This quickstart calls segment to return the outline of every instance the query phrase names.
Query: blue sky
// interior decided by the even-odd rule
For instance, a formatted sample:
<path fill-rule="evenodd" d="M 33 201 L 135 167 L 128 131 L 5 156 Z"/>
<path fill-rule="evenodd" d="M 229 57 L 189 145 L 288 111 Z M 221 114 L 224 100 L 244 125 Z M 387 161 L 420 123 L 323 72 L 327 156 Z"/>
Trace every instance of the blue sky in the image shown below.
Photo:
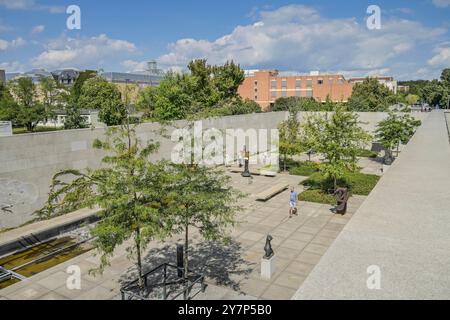
<path fill-rule="evenodd" d="M 0 67 L 10 72 L 41 68 L 50 70 L 67 67 L 99 69 L 119 71 L 135 71 L 144 69 L 146 60 L 156 59 L 164 69 L 183 70 L 190 59 L 206 58 L 212 63 L 222 63 L 232 58 L 247 69 L 274 68 L 288 72 L 305 73 L 315 69 L 324 72 L 340 72 L 347 76 L 363 76 L 379 74 L 392 75 L 400 79 L 436 78 L 444 67 L 450 67 L 450 0 L 331 1 L 292 1 L 230 0 L 224 1 L 208 0 L 175 0 L 155 1 L 133 0 L 122 1 L 92 0 L 53 1 L 47 0 L 0 0 Z M 66 26 L 66 7 L 72 4 L 78 5 L 81 10 L 81 30 L 68 30 Z M 369 30 L 366 25 L 367 7 L 373 3 L 381 8 L 381 30 Z"/>

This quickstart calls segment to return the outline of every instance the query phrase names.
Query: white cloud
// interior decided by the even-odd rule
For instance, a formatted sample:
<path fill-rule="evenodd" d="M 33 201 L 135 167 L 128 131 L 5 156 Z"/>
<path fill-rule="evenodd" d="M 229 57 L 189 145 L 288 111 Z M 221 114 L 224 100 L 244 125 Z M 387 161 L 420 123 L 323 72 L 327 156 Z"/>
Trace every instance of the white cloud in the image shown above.
<path fill-rule="evenodd" d="M 0 6 L 2 6 L 8 9 L 17 10 L 43 10 L 47 11 L 51 13 L 63 13 L 65 12 L 65 8 L 61 6 L 55 6 L 41 5 L 37 4 L 35 0 L 0 0 Z"/>
<path fill-rule="evenodd" d="M 136 52 L 137 50 L 134 44 L 124 40 L 113 39 L 109 38 L 104 34 L 95 37 L 80 39 L 69 38 L 64 36 L 48 43 L 46 50 L 31 60 L 31 65 L 35 67 L 52 69 L 70 66 L 84 68 L 89 65 L 93 65 L 98 66 L 103 59 L 109 58 L 113 58 L 121 54 L 127 54 Z"/>
<path fill-rule="evenodd" d="M 21 63 L 18 61 L 14 61 L 12 62 L 1 62 L 0 65 L 0 69 L 2 69 L 9 73 L 14 72 L 22 72 L 25 70 Z"/>
<path fill-rule="evenodd" d="M 358 22 L 355 18 L 341 19 L 332 19 L 324 17 L 316 9 L 300 5 L 288 5 L 272 11 L 262 11 L 259 15 L 259 21 L 250 25 L 238 26 L 230 33 L 212 41 L 199 39 L 181 39 L 169 45 L 167 54 L 160 56 L 158 60 L 162 66 L 183 68 L 191 59 L 207 58 L 210 63 L 217 64 L 232 59 L 247 68 L 278 68 L 282 70 L 296 70 L 302 72 L 313 70 L 331 70 L 364 71 L 363 75 L 380 70 L 384 70 L 397 60 L 405 57 L 420 44 L 434 41 L 447 32 L 445 28 L 429 28 L 418 22 L 393 17 L 383 19 L 381 30 L 368 30 L 365 22 Z"/>
<path fill-rule="evenodd" d="M 438 47 L 434 50 L 435 55 L 430 59 L 428 61 L 428 65 L 429 65 L 436 68 L 443 67 L 449 67 L 450 65 L 450 44 L 446 43 L 448 44 L 446 46 Z"/>
<path fill-rule="evenodd" d="M 432 0 L 433 4 L 437 7 L 442 8 L 450 6 L 450 0 Z"/>
<path fill-rule="evenodd" d="M 0 6 L 3 6 L 9 9 L 28 9 L 35 5 L 35 4 L 34 0 L 0 0 Z"/>
<path fill-rule="evenodd" d="M 34 26 L 31 31 L 32 34 L 37 34 L 43 32 L 45 30 L 45 26 L 43 25 L 36 25 L 38 26 Z"/>
<path fill-rule="evenodd" d="M 11 48 L 14 48 L 22 46 L 26 44 L 26 42 L 23 38 L 19 37 L 18 38 L 10 41 L 0 39 L 0 51 L 5 51 Z"/>
<path fill-rule="evenodd" d="M 126 72 L 134 72 L 143 71 L 147 70 L 147 62 L 145 61 L 140 62 L 132 60 L 126 60 L 121 63 L 121 65 L 126 68 Z"/>

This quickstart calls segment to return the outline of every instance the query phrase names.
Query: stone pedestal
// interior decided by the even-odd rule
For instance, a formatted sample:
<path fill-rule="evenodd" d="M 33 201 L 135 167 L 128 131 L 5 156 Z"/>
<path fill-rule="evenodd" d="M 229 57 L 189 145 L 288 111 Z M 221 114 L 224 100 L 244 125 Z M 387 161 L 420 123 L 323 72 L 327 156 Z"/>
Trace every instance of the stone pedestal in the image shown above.
<path fill-rule="evenodd" d="M 273 256 L 269 259 L 262 258 L 261 263 L 261 277 L 264 279 L 270 280 L 272 276 L 275 272 L 275 256 Z"/>

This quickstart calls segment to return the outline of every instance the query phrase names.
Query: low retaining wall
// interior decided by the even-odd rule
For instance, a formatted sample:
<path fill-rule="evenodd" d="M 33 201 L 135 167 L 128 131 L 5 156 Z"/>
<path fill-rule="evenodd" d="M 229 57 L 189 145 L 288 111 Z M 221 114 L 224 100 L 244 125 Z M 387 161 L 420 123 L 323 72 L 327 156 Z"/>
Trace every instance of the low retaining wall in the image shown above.
<path fill-rule="evenodd" d="M 16 135 L 9 137 L 0 137 L 0 206 L 13 204 L 12 213 L 0 213 L 0 228 L 16 227 L 30 220 L 34 211 L 42 206 L 47 198 L 51 179 L 56 172 L 65 169 L 71 169 L 98 168 L 103 155 L 103 151 L 92 148 L 92 144 L 95 139 L 104 137 L 105 129 L 99 128 Z M 256 114 L 222 117 L 203 120 L 202 125 L 203 129 L 216 128 L 220 130 L 229 129 L 265 129 L 269 130 L 277 128 L 278 124 L 289 116 L 287 112 L 275 112 Z M 156 160 L 164 158 L 169 159 L 174 146 L 173 142 L 158 135 L 159 125 L 154 123 L 146 123 L 137 126 L 137 134 L 143 142 L 151 140 L 159 141 L 161 146 L 158 153 L 151 156 L 151 160 Z M 362 126 L 369 131 L 373 131 L 379 121 L 386 117 L 387 113 L 359 113 Z M 427 114 L 417 113 L 412 115 L 423 119 Z M 301 112 L 299 116 L 300 120 L 304 119 L 308 112 Z M 183 126 L 184 121 L 177 121 L 176 127 Z M 168 129 L 169 134 L 173 129 Z"/>

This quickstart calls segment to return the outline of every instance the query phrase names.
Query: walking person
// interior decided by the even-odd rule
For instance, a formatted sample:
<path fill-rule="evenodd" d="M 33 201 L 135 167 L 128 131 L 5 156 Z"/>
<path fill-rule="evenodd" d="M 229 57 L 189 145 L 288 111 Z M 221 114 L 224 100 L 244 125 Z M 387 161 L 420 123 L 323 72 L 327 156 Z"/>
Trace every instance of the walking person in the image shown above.
<path fill-rule="evenodd" d="M 293 215 L 298 215 L 297 210 L 298 193 L 296 192 L 294 187 L 291 187 L 290 198 L 290 203 L 289 218 L 292 218 Z"/>

